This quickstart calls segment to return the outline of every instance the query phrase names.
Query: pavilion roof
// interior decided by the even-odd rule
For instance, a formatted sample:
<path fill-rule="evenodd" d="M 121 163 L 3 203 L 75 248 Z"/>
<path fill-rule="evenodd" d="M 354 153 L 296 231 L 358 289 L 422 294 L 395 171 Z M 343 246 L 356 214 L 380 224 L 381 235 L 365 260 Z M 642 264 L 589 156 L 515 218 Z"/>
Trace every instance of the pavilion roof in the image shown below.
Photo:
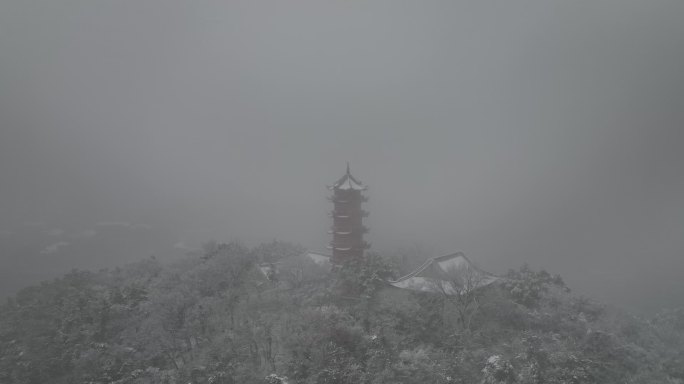
<path fill-rule="evenodd" d="M 265 277 L 269 279 L 282 273 L 294 270 L 295 269 L 300 270 L 307 275 L 302 277 L 309 279 L 321 277 L 319 272 L 329 272 L 332 268 L 332 264 L 330 260 L 331 256 L 319 252 L 307 251 L 305 253 L 293 256 L 274 262 L 263 263 L 258 265 L 259 270 Z"/>
<path fill-rule="evenodd" d="M 431 292 L 451 294 L 457 294 L 463 289 L 469 286 L 472 288 L 478 288 L 486 286 L 498 280 L 497 276 L 477 268 L 461 251 L 455 253 L 429 259 L 414 271 L 393 281 L 387 281 L 390 285 L 398 288 L 426 292 Z"/>

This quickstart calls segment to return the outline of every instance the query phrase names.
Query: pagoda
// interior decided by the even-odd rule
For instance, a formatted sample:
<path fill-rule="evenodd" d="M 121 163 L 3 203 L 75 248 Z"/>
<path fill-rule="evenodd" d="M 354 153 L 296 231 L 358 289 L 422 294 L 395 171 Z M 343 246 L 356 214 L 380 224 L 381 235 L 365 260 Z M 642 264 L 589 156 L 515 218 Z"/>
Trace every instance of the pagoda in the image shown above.
<path fill-rule="evenodd" d="M 370 247 L 363 239 L 363 234 L 369 231 L 363 224 L 363 218 L 368 216 L 368 212 L 361 209 L 361 203 L 368 201 L 362 192 L 368 189 L 351 175 L 348 162 L 346 172 L 338 181 L 328 188 L 333 194 L 328 199 L 334 203 L 334 208 L 330 215 L 333 219 L 333 224 L 329 233 L 334 235 L 329 247 L 332 251 L 332 263 L 341 264 L 349 260 L 362 259 L 365 249 Z"/>

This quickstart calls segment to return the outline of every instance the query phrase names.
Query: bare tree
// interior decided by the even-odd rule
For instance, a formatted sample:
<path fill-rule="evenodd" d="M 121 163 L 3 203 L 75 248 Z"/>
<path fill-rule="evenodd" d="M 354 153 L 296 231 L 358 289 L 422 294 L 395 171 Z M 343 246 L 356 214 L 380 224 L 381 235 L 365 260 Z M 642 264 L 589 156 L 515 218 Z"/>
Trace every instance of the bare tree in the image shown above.
<path fill-rule="evenodd" d="M 482 296 L 482 287 L 489 277 L 484 273 L 470 264 L 466 263 L 458 266 L 454 266 L 448 269 L 441 279 L 434 280 L 433 283 L 437 291 L 442 293 L 449 303 L 453 305 L 458 315 L 459 322 L 465 331 L 470 331 L 472 318 L 476 314 L 480 307 L 480 300 Z"/>

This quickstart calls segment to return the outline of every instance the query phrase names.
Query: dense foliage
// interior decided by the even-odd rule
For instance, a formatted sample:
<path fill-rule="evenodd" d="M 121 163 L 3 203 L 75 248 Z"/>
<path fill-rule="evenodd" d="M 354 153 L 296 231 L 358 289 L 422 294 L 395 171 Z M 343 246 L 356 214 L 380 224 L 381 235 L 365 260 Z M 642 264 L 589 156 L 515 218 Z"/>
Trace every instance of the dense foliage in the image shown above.
<path fill-rule="evenodd" d="M 0 383 L 42 383 L 331 383 L 684 383 L 684 311 L 665 311 L 649 321 L 583 299 L 572 297 L 560 278 L 525 267 L 509 273 L 501 282 L 481 293 L 478 307 L 469 326 L 464 328 L 452 301 L 438 294 L 421 294 L 387 288 L 381 281 L 395 272 L 376 254 L 366 260 L 336 269 L 329 275 L 312 276 L 287 285 L 266 279 L 256 266 L 257 262 L 274 263 L 302 252 L 302 248 L 275 241 L 252 249 L 236 244 L 207 244 L 203 253 L 172 265 L 163 265 L 153 258 L 115 270 L 98 272 L 74 271 L 54 281 L 26 289 L 0 307 Z"/>

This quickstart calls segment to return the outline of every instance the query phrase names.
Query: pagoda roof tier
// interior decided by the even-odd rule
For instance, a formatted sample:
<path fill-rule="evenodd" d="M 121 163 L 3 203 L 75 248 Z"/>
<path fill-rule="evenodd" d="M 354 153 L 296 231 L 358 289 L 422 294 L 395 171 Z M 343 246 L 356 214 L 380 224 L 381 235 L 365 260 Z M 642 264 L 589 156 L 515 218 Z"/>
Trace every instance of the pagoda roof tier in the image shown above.
<path fill-rule="evenodd" d="M 345 227 L 343 228 L 332 226 L 328 232 L 328 234 L 332 234 L 347 235 L 357 232 L 363 233 L 367 233 L 369 231 L 368 227 L 362 225 L 360 226 L 355 225 L 354 224 L 353 229 L 350 229 Z"/>
<path fill-rule="evenodd" d="M 336 244 L 332 241 L 327 247 L 328 249 L 332 249 L 340 251 L 346 251 L 354 249 L 366 249 L 370 248 L 370 243 L 366 242 L 367 241 L 363 241 L 361 243 L 350 247 L 349 245 L 345 244 Z"/>
<path fill-rule="evenodd" d="M 369 215 L 369 211 L 361 210 L 356 213 L 338 213 L 335 211 L 331 211 L 328 215 L 331 217 L 333 217 L 345 219 L 355 216 L 367 217 Z"/>
<path fill-rule="evenodd" d="M 360 209 L 360 210 L 349 212 L 345 212 L 343 213 L 339 211 L 335 210 L 328 212 L 328 216 L 333 217 L 339 217 L 345 219 L 354 216 L 368 217 L 369 213 L 364 209 Z"/>
<path fill-rule="evenodd" d="M 328 196 L 328 200 L 332 202 L 337 203 L 343 204 L 356 202 L 360 201 L 361 202 L 367 202 L 369 197 L 361 195 L 358 195 L 358 197 L 354 196 L 347 196 L 343 197 L 332 195 L 334 196 Z"/>
<path fill-rule="evenodd" d="M 336 190 L 346 190 L 363 191 L 368 188 L 365 186 L 351 175 L 348 162 L 347 167 L 346 174 L 342 176 L 339 180 L 329 187 L 329 189 Z"/>
<path fill-rule="evenodd" d="M 338 214 L 334 212 L 336 211 L 333 211 L 329 213 L 329 216 L 333 217 L 342 218 L 348 218 L 351 216 L 347 214 Z"/>

